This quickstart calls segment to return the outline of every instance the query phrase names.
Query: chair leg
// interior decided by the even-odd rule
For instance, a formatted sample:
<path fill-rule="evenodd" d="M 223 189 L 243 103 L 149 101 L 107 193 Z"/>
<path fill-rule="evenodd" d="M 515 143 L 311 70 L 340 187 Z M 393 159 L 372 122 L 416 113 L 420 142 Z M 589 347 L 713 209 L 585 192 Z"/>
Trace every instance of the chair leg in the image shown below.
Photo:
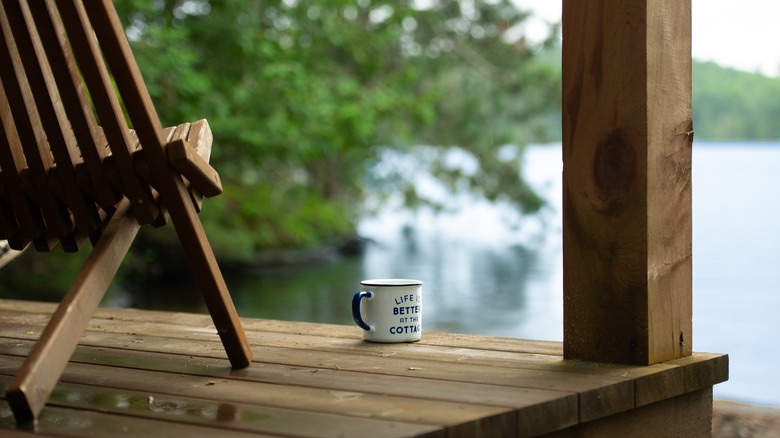
<path fill-rule="evenodd" d="M 251 349 L 223 277 L 185 184 L 180 176 L 169 174 L 175 195 L 168 197 L 163 193 L 164 199 L 186 257 L 227 354 L 229 361 L 234 369 L 248 367 L 252 360 Z"/>
<path fill-rule="evenodd" d="M 138 231 L 139 226 L 134 216 L 129 214 L 129 202 L 125 199 L 114 214 L 107 227 L 69 289 L 11 384 L 6 391 L 6 396 L 17 422 L 21 423 L 34 420 L 43 408 L 66 366 L 87 326 L 118 269 Z"/>

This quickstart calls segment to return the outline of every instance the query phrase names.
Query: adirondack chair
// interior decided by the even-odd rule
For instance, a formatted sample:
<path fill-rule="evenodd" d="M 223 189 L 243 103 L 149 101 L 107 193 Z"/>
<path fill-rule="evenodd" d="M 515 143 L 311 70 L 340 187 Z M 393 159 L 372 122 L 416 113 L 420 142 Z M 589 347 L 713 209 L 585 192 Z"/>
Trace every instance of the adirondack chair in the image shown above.
<path fill-rule="evenodd" d="M 221 193 L 221 179 L 208 163 L 212 139 L 210 128 L 204 120 L 163 130 L 111 0 L 1 0 L 0 7 L 0 239 L 7 239 L 12 249 L 23 249 L 29 244 L 39 251 L 50 251 L 59 243 L 65 251 L 77 251 L 88 238 L 94 246 L 90 255 L 7 391 L 6 396 L 18 423 L 36 418 L 46 403 L 141 225 L 161 226 L 170 218 L 233 368 L 245 367 L 253 360 L 250 347 L 198 216 L 201 199 Z M 127 123 L 122 104 L 132 127 Z"/>

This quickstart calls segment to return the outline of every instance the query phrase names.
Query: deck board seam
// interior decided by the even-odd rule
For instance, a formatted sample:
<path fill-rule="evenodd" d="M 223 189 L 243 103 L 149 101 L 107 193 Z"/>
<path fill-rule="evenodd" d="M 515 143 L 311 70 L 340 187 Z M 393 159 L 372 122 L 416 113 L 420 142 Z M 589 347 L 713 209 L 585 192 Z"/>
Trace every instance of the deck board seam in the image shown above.
<path fill-rule="evenodd" d="M 329 390 L 333 389 L 312 383 L 308 384 L 294 383 L 276 383 L 269 380 L 259 380 L 239 375 L 222 375 L 193 372 L 186 372 L 181 370 L 171 371 L 161 369 L 127 366 L 90 362 L 76 358 L 70 362 L 88 366 L 99 366 L 112 368 L 154 372 L 185 376 L 200 377 L 207 379 L 223 379 L 238 382 L 243 382 L 267 384 L 276 384 L 283 386 Z M 519 390 L 532 390 L 554 394 L 559 397 L 548 400 L 550 402 L 579 394 L 572 391 L 550 389 L 529 388 L 521 386 L 510 387 L 496 384 L 475 382 L 466 382 L 455 380 L 432 379 L 427 377 L 400 376 L 391 374 L 379 374 L 383 376 L 394 377 L 424 381 L 434 380 L 453 383 L 466 383 L 475 387 L 480 387 L 486 390 L 498 388 L 513 388 Z M 478 406 L 486 406 L 522 410 L 536 405 L 530 405 L 521 407 L 500 403 L 491 404 L 483 402 L 479 403 L 458 401 L 410 395 L 402 396 L 420 400 L 429 400 L 468 404 Z M 389 395 L 385 392 L 366 390 L 361 391 L 351 390 L 349 392 L 359 392 L 376 395 Z M 0 353 L 0 357 L 5 356 L 22 359 L 25 355 L 10 353 Z M 328 369 L 322 368 L 295 366 L 280 364 L 272 364 L 277 366 L 319 369 Z M 0 376 L 11 372 L 0 368 Z M 98 347 L 90 346 L 91 348 L 114 349 L 111 347 Z M 341 370 L 351 373 L 359 373 L 358 371 L 348 370 Z M 216 359 L 212 357 L 203 357 L 207 359 Z M 379 375 L 377 374 L 365 373 L 371 375 Z M 144 351 L 138 352 L 149 353 Z"/>
<path fill-rule="evenodd" d="M 360 338 L 349 333 L 346 326 L 300 322 L 301 330 L 290 330 L 300 323 L 244 318 L 257 359 L 245 374 L 228 375 L 229 365 L 207 315 L 175 314 L 170 320 L 160 321 L 168 313 L 137 310 L 107 309 L 90 323 L 71 361 L 73 367 L 101 367 L 108 379 L 112 373 L 132 372 L 165 380 L 167 375 L 182 382 L 194 382 L 200 379 L 224 379 L 230 385 L 248 384 L 247 388 L 295 388 L 292 394 L 322 394 L 345 391 L 368 397 L 388 396 L 413 403 L 437 402 L 458 404 L 475 412 L 485 409 L 483 418 L 463 422 L 464 427 L 478 427 L 486 421 L 493 425 L 515 423 L 518 434 L 523 435 L 524 427 L 552 432 L 638 408 L 674 397 L 726 379 L 727 355 L 702 353 L 666 363 L 644 367 L 565 360 L 555 352 L 559 343 L 547 341 L 530 341 L 441 333 L 429 333 L 430 341 L 399 345 L 364 344 Z M 41 333 L 50 315 L 40 309 L 53 309 L 55 305 L 0 300 L 0 332 L 0 374 L 7 375 L 15 370 L 8 364 L 20 362 Z M 270 409 L 298 409 L 288 400 L 275 403 L 261 395 L 237 398 L 226 393 L 224 399 Z M 169 389 L 161 390 L 168 396 L 220 402 L 219 391 L 211 394 Z M 354 418 L 382 418 L 376 416 L 362 417 L 332 410 L 324 404 L 319 412 L 315 406 L 320 400 L 298 411 Z M 129 382 L 120 379 L 101 384 L 107 388 L 130 392 Z M 481 348 L 484 339 L 507 343 L 498 349 Z M 83 379 L 64 376 L 62 383 L 84 386 Z M 535 418 L 557 411 L 557 418 L 539 422 Z M 422 424 L 402 415 L 391 419 L 411 424 Z M 480 392 L 463 399 L 456 394 L 467 389 Z M 122 362 L 131 357 L 151 361 L 138 364 Z M 392 382 L 400 385 L 395 391 L 385 387 Z"/>
<path fill-rule="evenodd" d="M 447 382 L 465 382 L 454 377 L 440 378 L 425 376 L 412 376 L 407 373 L 400 373 L 396 370 L 390 370 L 382 372 L 356 368 L 342 368 L 337 365 L 333 366 L 323 364 L 319 364 L 313 368 L 355 372 L 371 375 L 383 375 L 418 378 L 428 380 L 435 380 Z M 497 369 L 503 369 L 508 372 L 517 371 L 532 373 L 544 372 L 546 374 L 575 377 L 581 380 L 586 380 L 582 374 L 551 370 L 541 371 L 533 369 L 510 367 L 489 367 Z M 438 364 L 446 363 L 441 361 L 416 358 L 414 363 L 421 366 L 409 367 L 408 371 L 423 371 L 434 368 Z M 149 351 L 142 348 L 110 347 L 82 339 L 79 345 L 97 348 L 110 348 L 116 350 L 136 352 L 144 352 Z M 548 390 L 558 392 L 563 391 L 559 388 L 550 388 L 512 384 L 508 385 L 490 382 L 467 380 L 468 383 L 538 389 Z M 178 356 L 199 357 L 213 359 L 225 359 L 221 352 L 212 355 L 202 352 L 193 351 L 189 353 L 169 352 Z M 623 378 L 608 376 L 593 376 L 611 381 L 603 386 L 590 387 L 585 391 L 597 391 L 615 384 L 631 380 Z M 281 361 L 259 360 L 262 356 L 261 351 L 256 349 L 256 360 L 252 363 L 263 364 L 271 364 L 285 366 L 301 366 L 301 364 Z M 280 351 L 289 350 L 298 350 L 284 347 L 269 347 L 253 343 L 253 347 L 264 347 L 268 349 Z M 488 366 L 460 363 L 465 367 L 473 367 L 482 368 Z M 197 341 L 201 343 L 218 345 L 218 341 Z M 336 353 L 332 351 L 320 351 L 324 353 Z M 25 339 L 23 336 L 10 339 Z M 171 339 L 162 335 L 161 339 Z M 396 362 L 392 357 L 386 359 Z M 147 334 L 143 336 L 156 337 Z M 28 341 L 35 340 L 27 337 Z M 127 336 L 136 336 L 131 333 Z M 347 354 L 342 352 L 342 356 Z"/>
<path fill-rule="evenodd" d="M 368 416 L 356 414 L 326 412 L 297 407 L 275 405 L 269 402 L 264 403 L 245 399 L 237 400 L 224 400 L 206 393 L 198 394 L 189 393 L 185 394 L 167 391 L 153 392 L 155 391 L 131 388 L 126 385 L 120 385 L 101 379 L 101 384 L 91 384 L 75 379 L 66 372 L 62 380 L 67 386 L 84 387 L 95 387 L 103 389 L 113 389 L 145 396 L 156 396 L 174 399 L 205 401 L 217 403 L 224 402 L 248 407 L 265 408 L 272 410 L 307 412 L 314 415 L 325 415 L 337 417 L 346 417 L 362 419 L 370 419 L 380 421 L 438 427 L 456 427 L 474 420 L 465 420 L 460 423 L 446 424 L 418 420 L 382 418 L 378 416 Z M 474 409 L 487 408 L 494 412 L 490 416 L 508 415 L 516 416 L 516 408 L 508 406 L 491 406 L 452 401 L 447 401 L 448 405 L 470 407 Z M 205 376 L 189 374 L 190 377 L 198 378 L 203 377 L 210 377 L 216 380 L 226 380 L 230 377 L 225 376 L 218 378 L 211 376 Z M 53 399 L 50 404 L 56 406 L 69 407 L 69 405 Z M 99 364 L 81 364 L 83 368 L 88 368 L 103 366 Z M 138 370 L 147 372 L 162 373 L 169 373 L 161 370 Z M 74 407 L 78 409 L 100 411 L 100 408 L 94 408 Z M 416 398 L 408 396 L 392 396 L 399 399 Z M 420 399 L 421 403 L 442 400 Z M 316 388 L 324 393 L 332 391 L 325 388 Z M 0 368 L 0 375 L 8 375 L 6 370 Z M 110 413 L 122 414 L 115 409 L 108 409 Z M 139 414 L 127 414 L 136 417 L 147 417 Z M 271 383 L 257 382 L 262 383 L 266 386 L 272 385 Z M 198 422 L 182 422 L 198 425 Z M 379 397 L 383 394 L 374 394 Z M 155 416 L 151 418 L 162 419 Z"/>
<path fill-rule="evenodd" d="M 105 413 L 127 417 L 142 419 L 149 419 L 173 423 L 184 424 L 218 430 L 224 430 L 224 428 L 217 427 L 195 421 L 186 421 L 178 420 L 174 417 L 167 417 L 156 415 L 148 415 L 128 413 L 116 408 L 110 408 L 83 406 L 76 406 L 57 400 L 51 400 L 47 405 L 62 408 L 88 412 Z M 386 419 L 375 417 L 329 413 L 308 409 L 285 407 L 281 407 L 270 404 L 231 401 L 230 404 L 238 407 L 253 408 L 264 408 L 281 411 L 298 411 L 313 414 L 338 417 L 364 419 L 385 422 L 435 427 L 444 430 L 445 427 L 453 427 L 458 425 L 445 425 L 408 420 Z M 172 399 L 188 400 L 219 403 L 224 401 L 217 398 L 212 398 L 204 396 L 194 396 L 190 395 L 184 396 L 173 393 L 156 393 L 143 395 L 156 395 Z M 148 391 L 135 390 L 123 387 L 107 386 L 100 386 L 100 388 L 114 389 L 134 393 L 148 393 Z M 230 428 L 234 430 L 244 432 L 257 433 L 256 430 L 245 428 Z M 64 381 L 70 386 L 91 386 L 86 384 L 69 381 Z M 500 414 L 515 413 L 510 407 Z M 7 401 L 4 395 L 0 395 L 0 400 Z M 274 436 L 287 436 L 282 434 Z M 273 433 L 264 431 L 261 433 Z"/>
<path fill-rule="evenodd" d="M 483 341 L 510 343 L 531 343 L 535 345 L 545 345 L 549 348 L 561 345 L 560 342 L 552 341 L 530 340 L 469 334 L 441 333 L 430 332 L 427 337 L 434 337 L 434 341 L 424 338 L 420 345 L 451 347 L 448 343 L 438 344 L 444 337 L 461 337 L 475 339 L 479 346 L 467 345 L 459 345 L 458 348 L 511 353 L 539 354 L 562 357 L 562 350 L 554 353 L 545 353 L 538 350 L 525 348 L 520 350 L 507 347 L 499 348 L 494 345 L 486 345 Z M 137 321 L 134 317 L 121 319 L 116 317 L 115 312 L 160 315 L 159 319 L 155 319 L 143 322 L 155 322 L 178 326 L 192 327 L 192 323 L 177 323 L 177 316 L 186 319 L 195 318 L 199 320 L 198 326 L 204 327 L 213 326 L 207 314 L 195 314 L 180 312 L 169 312 L 153 310 L 106 308 L 102 306 L 96 312 L 92 320 Z M 342 335 L 343 331 L 353 327 L 337 324 L 277 320 L 258 318 L 241 318 L 247 332 L 268 333 L 275 333 L 305 336 L 326 337 L 321 334 L 315 333 L 308 333 L 304 330 L 282 330 L 258 329 L 253 327 L 252 321 L 262 321 L 267 324 L 300 325 L 305 327 L 318 328 L 326 327 L 332 329 L 329 337 L 333 337 L 341 339 L 360 339 L 360 332 L 356 328 L 354 334 Z M 0 311 L 44 315 L 49 316 L 54 310 L 56 303 L 27 302 L 16 300 L 14 304 L 8 302 L 12 300 L 0 300 Z"/>

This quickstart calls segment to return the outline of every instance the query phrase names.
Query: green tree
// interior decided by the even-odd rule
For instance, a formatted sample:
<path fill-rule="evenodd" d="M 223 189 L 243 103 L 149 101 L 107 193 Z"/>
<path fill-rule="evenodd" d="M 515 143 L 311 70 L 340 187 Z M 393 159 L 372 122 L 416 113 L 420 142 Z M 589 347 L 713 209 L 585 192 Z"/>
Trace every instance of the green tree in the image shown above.
<path fill-rule="evenodd" d="M 560 99 L 559 68 L 555 59 L 538 55 L 558 39 L 554 28 L 549 41 L 532 44 L 523 38 L 522 25 L 529 15 L 507 0 L 482 1 L 450 0 L 418 2 L 399 0 L 151 0 L 115 0 L 149 91 L 165 126 L 207 117 L 214 133 L 212 164 L 220 173 L 225 193 L 205 203 L 201 216 L 218 257 L 225 264 L 251 262 L 258 252 L 335 243 L 353 234 L 367 189 L 386 194 L 403 193 L 410 207 L 434 203 L 417 192 L 412 180 L 399 179 L 397 174 L 371 180 L 371 167 L 387 149 L 413 151 L 412 145 L 428 144 L 436 152 L 429 169 L 452 189 L 464 189 L 492 200 L 505 200 L 530 213 L 543 203 L 522 179 L 521 153 L 500 154 L 503 146 L 545 139 L 543 112 L 558 112 Z M 144 227 L 124 268 L 150 275 L 156 266 L 180 259 L 172 226 L 156 229 Z M 453 146 L 477 161 L 479 169 L 468 173 L 441 158 Z M 41 274 L 41 283 L 58 291 L 64 290 L 68 280 L 50 284 Z"/>
<path fill-rule="evenodd" d="M 366 164 L 377 158 L 377 146 L 406 147 L 413 144 L 460 147 L 479 160 L 479 172 L 466 175 L 437 161 L 432 170 L 452 188 L 465 181 L 469 189 L 492 200 L 503 198 L 515 203 L 522 211 L 536 211 L 542 202 L 521 178 L 520 153 L 511 158 L 498 156 L 499 147 L 540 138 L 539 113 L 559 106 L 559 71 L 555 63 L 536 60 L 536 55 L 545 45 L 532 46 L 523 38 L 520 27 L 529 15 L 508 2 L 434 1 L 419 9 L 408 1 L 393 0 L 265 1 L 217 0 L 154 1 L 126 0 L 117 2 L 141 68 L 162 119 L 169 124 L 198 117 L 208 118 L 215 135 L 213 163 L 222 175 L 226 193 L 208 203 L 203 215 L 221 258 L 249 258 L 259 249 L 311 245 L 353 234 L 363 193 Z M 409 181 L 383 187 L 407 192 L 410 205 L 426 202 L 414 193 L 414 185 Z M 555 29 L 546 45 L 557 40 Z"/>
<path fill-rule="evenodd" d="M 544 202 L 526 183 L 522 174 L 522 147 L 530 141 L 544 142 L 558 138 L 560 129 L 560 48 L 558 27 L 551 28 L 547 40 L 530 43 L 520 30 L 530 16 L 528 11 L 519 10 L 513 2 L 462 2 L 440 1 L 404 20 L 406 33 L 405 48 L 413 63 L 426 72 L 419 85 L 422 90 L 435 96 L 432 124 L 416 128 L 414 140 L 419 144 L 438 146 L 431 166 L 434 174 L 453 191 L 466 190 L 492 201 L 507 201 L 525 213 L 536 212 Z M 476 160 L 478 166 L 476 171 L 465 172 L 462 166 L 447 163 L 448 147 L 457 147 Z M 417 194 L 412 183 L 403 187 L 409 200 L 424 202 Z M 507 154 L 507 146 L 520 149 Z"/>
<path fill-rule="evenodd" d="M 744 72 L 729 68 L 722 67 L 712 62 L 693 62 L 693 105 L 694 127 L 697 139 L 718 140 L 733 140 L 738 139 L 757 140 L 780 139 L 780 126 L 777 122 L 780 117 L 780 100 L 776 99 L 780 92 L 780 78 L 771 78 L 755 73 Z"/>
<path fill-rule="evenodd" d="M 247 258 L 257 249 L 307 245 L 352 233 L 364 164 L 371 155 L 379 124 L 396 126 L 384 130 L 403 136 L 410 124 L 423 123 L 427 106 L 424 97 L 411 92 L 420 73 L 404 65 L 397 51 L 401 19 L 397 14 L 375 19 L 380 3 L 367 8 L 350 1 L 334 1 L 310 4 L 277 1 L 257 2 L 217 0 L 208 2 L 119 2 L 122 17 L 127 17 L 128 33 L 161 117 L 170 124 L 200 116 L 208 118 L 215 135 L 213 162 L 223 178 L 226 193 L 209 204 L 203 215 L 222 257 Z"/>

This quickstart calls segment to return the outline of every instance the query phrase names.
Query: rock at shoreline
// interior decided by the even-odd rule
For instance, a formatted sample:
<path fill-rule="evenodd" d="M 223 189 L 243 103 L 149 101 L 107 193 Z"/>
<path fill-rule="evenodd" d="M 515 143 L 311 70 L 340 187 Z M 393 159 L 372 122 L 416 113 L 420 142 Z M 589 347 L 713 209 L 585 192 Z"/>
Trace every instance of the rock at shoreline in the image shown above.
<path fill-rule="evenodd" d="M 748 437 L 752 438 L 775 437 L 780 437 L 780 408 L 754 405 L 724 400 L 714 400 L 713 407 L 712 438 L 736 438 Z"/>

